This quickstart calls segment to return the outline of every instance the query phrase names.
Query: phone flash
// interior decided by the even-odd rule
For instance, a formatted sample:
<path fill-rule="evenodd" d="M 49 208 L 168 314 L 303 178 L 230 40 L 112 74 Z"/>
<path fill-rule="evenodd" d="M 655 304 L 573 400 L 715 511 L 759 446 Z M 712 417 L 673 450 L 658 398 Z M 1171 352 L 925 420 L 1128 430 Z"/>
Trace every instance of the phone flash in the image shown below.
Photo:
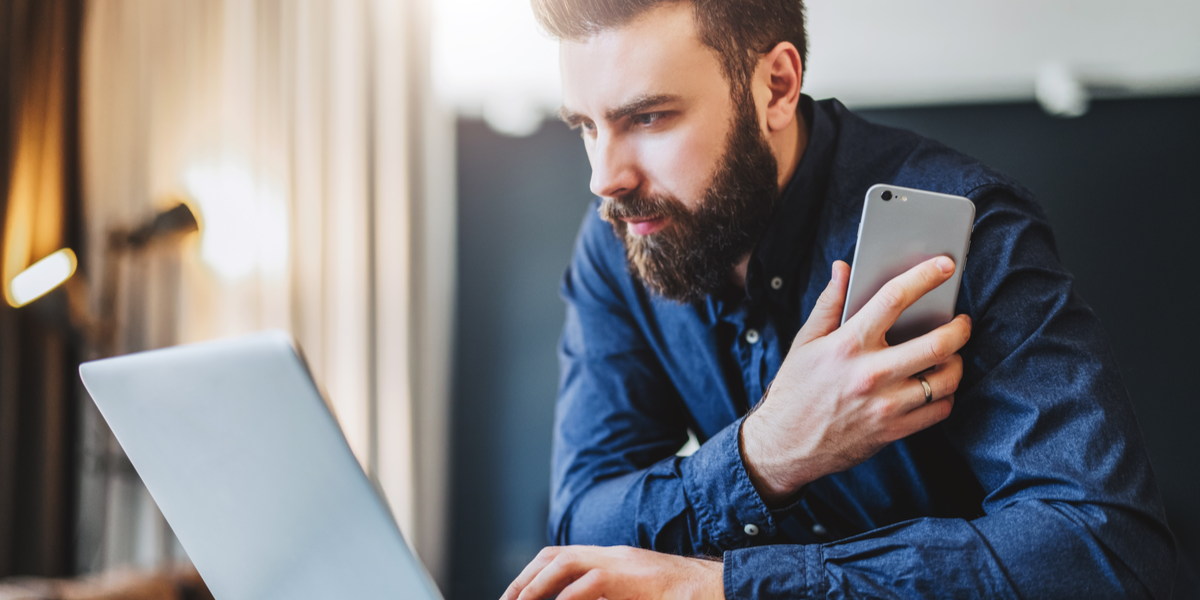
<path fill-rule="evenodd" d="M 901 201 L 906 201 L 907 199 L 907 197 L 906 196 L 902 196 L 901 199 Z"/>

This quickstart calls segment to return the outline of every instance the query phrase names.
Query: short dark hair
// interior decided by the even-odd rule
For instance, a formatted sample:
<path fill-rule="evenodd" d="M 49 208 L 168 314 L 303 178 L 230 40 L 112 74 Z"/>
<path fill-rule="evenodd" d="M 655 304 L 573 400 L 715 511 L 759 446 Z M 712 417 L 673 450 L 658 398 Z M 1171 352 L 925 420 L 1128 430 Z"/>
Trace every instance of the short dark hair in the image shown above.
<path fill-rule="evenodd" d="M 675 2 L 691 2 L 697 30 L 703 43 L 716 51 L 734 94 L 748 94 L 748 85 L 760 57 L 782 42 L 790 42 L 798 49 L 803 65 L 807 68 L 807 45 L 803 0 L 530 0 L 538 22 L 555 38 L 580 41 L 606 30 L 624 26 L 652 8 Z"/>

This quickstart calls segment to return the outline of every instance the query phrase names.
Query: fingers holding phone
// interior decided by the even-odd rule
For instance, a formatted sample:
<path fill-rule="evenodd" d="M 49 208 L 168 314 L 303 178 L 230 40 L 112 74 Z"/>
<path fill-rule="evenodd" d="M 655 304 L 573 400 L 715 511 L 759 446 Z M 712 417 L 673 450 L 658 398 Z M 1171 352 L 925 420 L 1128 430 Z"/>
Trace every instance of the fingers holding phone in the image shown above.
<path fill-rule="evenodd" d="M 899 344 L 927 333 L 952 320 L 965 263 L 969 250 L 975 212 L 974 204 L 968 198 L 877 184 L 868 190 L 863 209 L 842 322 L 847 323 L 862 310 L 869 310 L 877 314 L 870 322 L 884 327 L 882 332 L 877 327 L 868 332 L 872 334 L 883 334 L 890 344 Z M 897 296 L 907 290 L 900 281 L 923 277 L 927 282 L 940 281 L 939 285 L 918 287 L 927 290 L 915 301 Z M 912 269 L 931 260 L 939 267 L 940 274 L 931 268 Z"/>
<path fill-rule="evenodd" d="M 872 456 L 888 444 L 947 418 L 962 372 L 962 360 L 956 353 L 969 337 L 970 321 L 964 316 L 922 337 L 890 347 L 880 335 L 862 335 L 863 331 L 886 331 L 893 318 L 939 282 L 914 274 L 897 280 L 903 301 L 882 311 L 858 315 L 855 328 L 848 326 L 820 335 L 828 324 L 811 321 L 802 329 L 763 401 L 743 422 L 741 437 L 743 459 L 753 484 L 769 505 L 787 499 L 802 486 L 828 474 L 847 470 Z M 841 296 L 836 288 L 826 291 L 833 299 Z M 930 389 L 928 394 L 916 375 L 923 377 Z"/>
<path fill-rule="evenodd" d="M 814 479 L 853 467 L 893 442 L 948 418 L 962 373 L 962 359 L 956 354 L 970 337 L 971 322 L 965 315 L 951 318 L 972 218 L 958 219 L 962 226 L 948 235 L 963 237 L 958 252 L 924 254 L 919 247 L 899 274 L 880 281 L 879 272 L 896 271 L 895 264 L 859 267 L 864 254 L 887 255 L 863 240 L 869 224 L 865 207 L 855 267 L 847 283 L 844 263 L 835 263 L 830 283 L 795 340 L 763 403 L 744 421 L 741 433 L 743 457 L 752 482 L 767 502 L 783 500 Z M 892 198 L 920 197 L 899 187 Z M 872 292 L 850 311 L 856 293 Z M 841 311 L 844 324 L 838 329 L 831 315 Z M 924 237 L 905 247 L 912 249 L 930 241 Z M 901 337 L 892 335 L 901 323 L 908 327 Z M 962 214 L 960 203 L 950 206 Z M 939 320 L 929 327 L 930 315 Z M 895 211 L 877 211 L 890 217 Z"/>

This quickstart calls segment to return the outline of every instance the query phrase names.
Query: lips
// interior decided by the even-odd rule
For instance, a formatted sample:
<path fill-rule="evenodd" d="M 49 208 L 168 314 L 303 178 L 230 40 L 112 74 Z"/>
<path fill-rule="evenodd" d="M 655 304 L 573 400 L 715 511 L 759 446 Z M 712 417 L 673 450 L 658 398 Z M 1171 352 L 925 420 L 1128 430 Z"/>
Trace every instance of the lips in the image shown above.
<path fill-rule="evenodd" d="M 636 217 L 622 219 L 628 226 L 629 231 L 636 235 L 643 236 L 652 234 L 662 229 L 668 224 L 669 220 L 667 217 Z"/>

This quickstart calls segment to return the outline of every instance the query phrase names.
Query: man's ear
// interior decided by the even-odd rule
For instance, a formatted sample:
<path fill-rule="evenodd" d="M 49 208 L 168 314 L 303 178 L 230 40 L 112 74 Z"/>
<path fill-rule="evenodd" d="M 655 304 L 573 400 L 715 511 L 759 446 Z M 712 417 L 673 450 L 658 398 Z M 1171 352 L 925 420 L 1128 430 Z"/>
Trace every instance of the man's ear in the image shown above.
<path fill-rule="evenodd" d="M 756 85 L 768 99 L 766 107 L 765 122 L 768 132 L 779 131 L 787 127 L 795 120 L 797 107 L 799 103 L 803 72 L 803 67 L 799 53 L 793 44 L 785 41 L 778 44 L 769 52 L 761 58 L 755 75 Z"/>

